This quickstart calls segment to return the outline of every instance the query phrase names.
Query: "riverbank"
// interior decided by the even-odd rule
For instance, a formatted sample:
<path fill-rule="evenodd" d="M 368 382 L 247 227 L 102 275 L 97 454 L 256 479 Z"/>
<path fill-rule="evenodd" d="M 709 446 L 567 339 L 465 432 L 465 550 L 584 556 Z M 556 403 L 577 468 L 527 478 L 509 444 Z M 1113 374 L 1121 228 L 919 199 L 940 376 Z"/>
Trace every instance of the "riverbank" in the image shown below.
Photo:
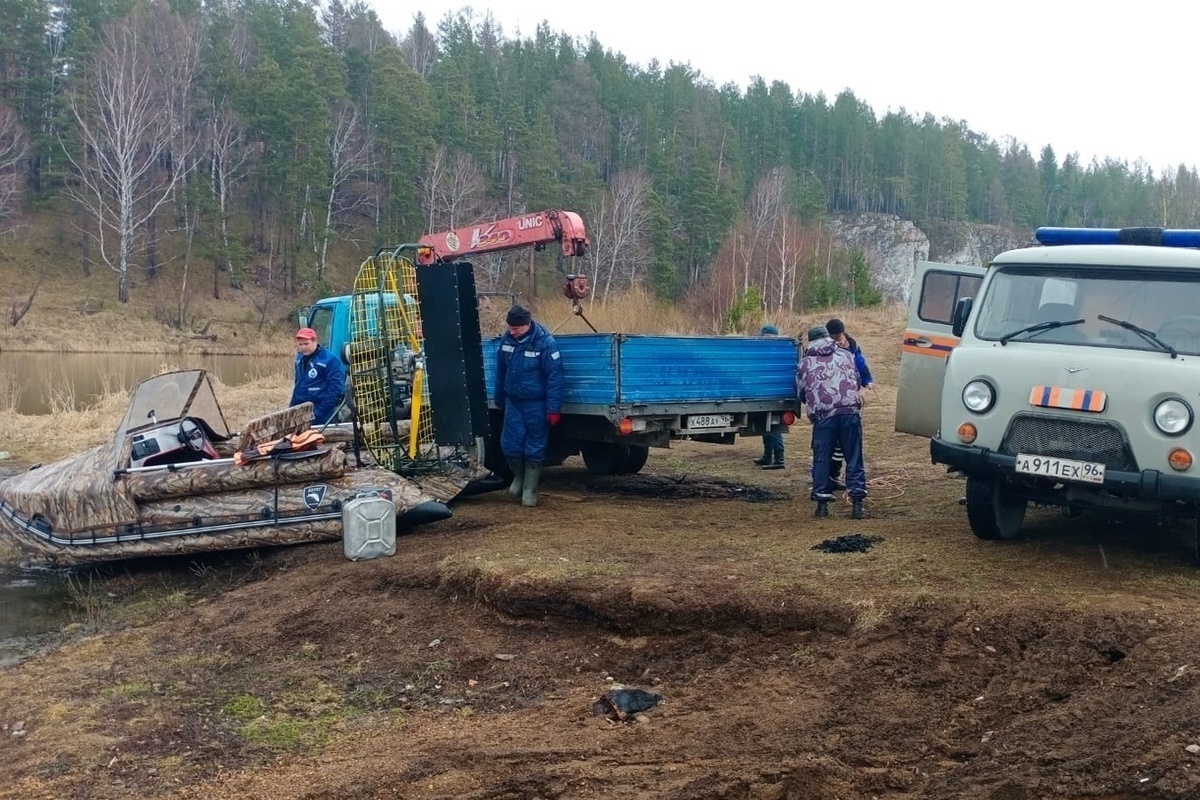
<path fill-rule="evenodd" d="M 540 506 L 522 509 L 502 491 L 460 499 L 452 517 L 400 536 L 395 557 L 351 563 L 338 543 L 166 559 L 88 571 L 77 595 L 79 621 L 60 646 L 0 672 L 0 782 L 16 797 L 115 800 L 141 795 L 186 800 L 397 797 L 431 800 L 528 797 L 708 800 L 743 798 L 985 800 L 1053 797 L 1170 800 L 1200 795 L 1197 761 L 1200 671 L 1192 667 L 1200 625 L 1193 610 L 1200 584 L 1189 540 L 1091 515 L 1070 521 L 1052 510 L 1032 510 L 1021 539 L 983 542 L 967 530 L 960 480 L 929 463 L 927 442 L 892 432 L 902 319 L 884 326 L 850 325 L 870 357 L 879 390 L 863 413 L 869 493 L 865 520 L 852 520 L 843 498 L 826 518 L 814 518 L 807 486 L 809 425 L 791 426 L 786 470 L 764 471 L 751 464 L 762 444 L 752 438 L 728 447 L 687 441 L 653 453 L 639 476 L 589 476 L 577 458 L 545 471 Z M 592 711 L 598 699 L 621 684 L 660 695 L 660 703 L 623 721 Z M 267 397 L 229 399 L 240 411 Z"/>

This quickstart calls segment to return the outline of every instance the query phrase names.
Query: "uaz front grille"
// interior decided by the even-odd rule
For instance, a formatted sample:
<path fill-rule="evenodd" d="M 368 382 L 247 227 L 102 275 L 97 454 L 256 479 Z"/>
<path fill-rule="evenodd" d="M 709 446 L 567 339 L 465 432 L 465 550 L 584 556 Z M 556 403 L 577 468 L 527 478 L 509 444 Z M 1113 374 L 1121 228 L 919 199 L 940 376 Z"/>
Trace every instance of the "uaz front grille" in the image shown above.
<path fill-rule="evenodd" d="M 1118 425 L 1107 421 L 1078 419 L 1021 412 L 1013 417 L 999 447 L 999 452 L 1010 455 L 1024 453 L 1074 459 L 1101 463 L 1111 470 L 1138 472 L 1137 465 L 1124 430 Z"/>

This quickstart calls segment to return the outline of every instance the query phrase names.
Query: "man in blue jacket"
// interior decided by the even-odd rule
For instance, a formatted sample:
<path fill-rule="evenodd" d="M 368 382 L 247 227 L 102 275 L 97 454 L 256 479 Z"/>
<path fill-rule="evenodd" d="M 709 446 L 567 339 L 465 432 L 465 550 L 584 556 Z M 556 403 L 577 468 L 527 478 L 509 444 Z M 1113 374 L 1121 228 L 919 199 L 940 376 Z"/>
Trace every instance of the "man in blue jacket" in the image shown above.
<path fill-rule="evenodd" d="M 500 446 L 515 477 L 508 490 L 512 497 L 520 496 L 522 505 L 530 507 L 537 505 L 537 490 L 551 426 L 560 422 L 563 396 L 563 368 L 557 343 L 545 327 L 533 321 L 531 311 L 517 304 L 509 310 L 506 319 L 507 328 L 497 353 L 494 402 L 504 413 Z"/>
<path fill-rule="evenodd" d="M 780 422 L 770 425 L 769 430 L 762 435 L 763 447 L 763 453 L 762 457 L 753 461 L 755 465 L 767 470 L 785 469 L 785 448 L 783 434 L 788 431 L 788 427 Z M 764 324 L 760 330 L 759 335 L 763 337 L 772 337 L 780 335 L 778 328 L 772 324 Z"/>
<path fill-rule="evenodd" d="M 345 368 L 340 358 L 318 343 L 315 330 L 305 327 L 296 332 L 297 354 L 295 360 L 294 388 L 290 402 L 292 406 L 308 401 L 313 402 L 314 425 L 321 426 L 329 422 L 341 403 L 345 389 Z"/>

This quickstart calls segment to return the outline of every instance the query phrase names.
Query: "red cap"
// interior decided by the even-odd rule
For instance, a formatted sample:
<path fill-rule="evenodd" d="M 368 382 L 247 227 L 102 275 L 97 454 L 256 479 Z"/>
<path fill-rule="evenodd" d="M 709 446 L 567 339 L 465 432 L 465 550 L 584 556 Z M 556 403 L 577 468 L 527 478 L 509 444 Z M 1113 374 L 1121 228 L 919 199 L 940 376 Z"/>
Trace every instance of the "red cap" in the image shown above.
<path fill-rule="evenodd" d="M 318 336 L 315 330 L 309 327 L 305 327 L 298 330 L 295 337 L 298 340 L 306 339 L 309 340 L 317 340 Z"/>

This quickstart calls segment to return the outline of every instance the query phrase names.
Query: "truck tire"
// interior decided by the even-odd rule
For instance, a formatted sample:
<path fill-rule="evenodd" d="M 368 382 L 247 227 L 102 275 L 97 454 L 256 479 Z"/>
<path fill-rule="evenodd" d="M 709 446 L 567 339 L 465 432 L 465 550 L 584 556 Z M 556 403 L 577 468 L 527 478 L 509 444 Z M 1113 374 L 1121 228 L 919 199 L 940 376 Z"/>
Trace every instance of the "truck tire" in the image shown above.
<path fill-rule="evenodd" d="M 637 474 L 645 465 L 647 461 L 649 453 L 649 447 L 638 445 L 620 445 L 625 451 L 620 468 L 619 474 Z"/>
<path fill-rule="evenodd" d="M 607 442 L 582 442 L 580 450 L 588 473 L 595 475 L 617 475 L 623 459 L 618 444 Z"/>
<path fill-rule="evenodd" d="M 645 446 L 619 444 L 610 442 L 584 442 L 581 446 L 581 454 L 589 474 L 602 475 L 634 474 L 641 470 L 647 460 L 649 448 Z"/>
<path fill-rule="evenodd" d="M 1017 536 L 1023 522 L 1027 505 L 1026 501 L 1009 497 L 1002 480 L 968 477 L 966 488 L 966 505 L 968 520 L 971 530 L 978 538 L 986 540 L 1010 540 Z"/>

